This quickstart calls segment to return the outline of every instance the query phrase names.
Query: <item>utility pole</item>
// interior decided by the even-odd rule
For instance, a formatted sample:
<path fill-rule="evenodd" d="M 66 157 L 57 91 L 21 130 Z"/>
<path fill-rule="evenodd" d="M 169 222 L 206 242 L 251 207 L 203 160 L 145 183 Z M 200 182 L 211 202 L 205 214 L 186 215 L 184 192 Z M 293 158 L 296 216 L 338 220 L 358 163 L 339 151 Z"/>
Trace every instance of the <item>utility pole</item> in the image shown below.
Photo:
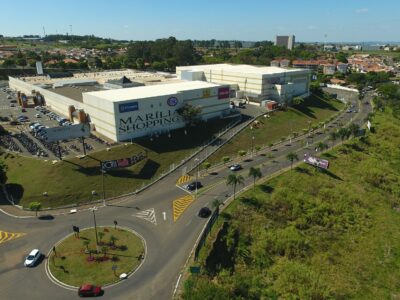
<path fill-rule="evenodd" d="M 103 202 L 103 206 L 106 206 L 105 195 L 105 183 L 104 178 L 106 171 L 101 168 L 102 178 L 102 192 Z"/>

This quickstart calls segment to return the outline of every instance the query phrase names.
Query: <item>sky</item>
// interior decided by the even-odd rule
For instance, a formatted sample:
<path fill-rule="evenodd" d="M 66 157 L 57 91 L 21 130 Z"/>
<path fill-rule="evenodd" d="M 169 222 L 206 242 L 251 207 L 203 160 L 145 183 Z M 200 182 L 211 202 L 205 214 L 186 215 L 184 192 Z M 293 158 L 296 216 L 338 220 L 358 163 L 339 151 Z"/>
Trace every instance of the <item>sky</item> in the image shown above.
<path fill-rule="evenodd" d="M 295 34 L 296 41 L 311 42 L 354 42 L 377 41 L 400 41 L 400 0 L 337 0 L 333 1 L 323 0 L 209 0 L 150 0 L 146 1 L 130 0 L 13 0 L 0 0 L 2 15 L 0 19 L 0 34 L 7 36 L 18 36 L 26 34 L 43 35 L 43 26 L 46 34 L 65 33 L 70 32 L 81 35 L 92 34 L 102 37 L 129 40 L 151 40 L 173 36 L 179 39 L 210 39 L 256 41 L 263 40 L 274 40 L 276 35 Z"/>

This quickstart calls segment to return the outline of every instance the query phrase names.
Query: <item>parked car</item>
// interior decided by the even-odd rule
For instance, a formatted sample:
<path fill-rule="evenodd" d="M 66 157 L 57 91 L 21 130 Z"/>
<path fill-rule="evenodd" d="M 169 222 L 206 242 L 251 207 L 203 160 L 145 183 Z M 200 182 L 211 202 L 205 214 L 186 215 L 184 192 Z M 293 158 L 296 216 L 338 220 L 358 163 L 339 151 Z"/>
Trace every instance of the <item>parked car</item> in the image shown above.
<path fill-rule="evenodd" d="M 104 293 L 101 287 L 90 284 L 83 284 L 78 290 L 78 295 L 81 297 L 95 297 L 100 296 Z"/>
<path fill-rule="evenodd" d="M 37 262 L 41 256 L 41 254 L 39 250 L 37 249 L 33 249 L 25 259 L 24 264 L 25 267 L 33 267 Z"/>
<path fill-rule="evenodd" d="M 237 171 L 243 168 L 242 167 L 240 164 L 234 164 L 232 165 L 228 168 L 232 171 Z"/>
<path fill-rule="evenodd" d="M 196 185 L 198 190 L 200 188 L 204 186 L 200 183 L 202 182 L 196 181 L 193 182 L 184 186 L 184 188 L 190 191 L 196 190 Z"/>
<path fill-rule="evenodd" d="M 212 213 L 210 209 L 208 207 L 204 207 L 200 209 L 198 213 L 198 216 L 202 218 L 208 218 L 211 214 Z"/>

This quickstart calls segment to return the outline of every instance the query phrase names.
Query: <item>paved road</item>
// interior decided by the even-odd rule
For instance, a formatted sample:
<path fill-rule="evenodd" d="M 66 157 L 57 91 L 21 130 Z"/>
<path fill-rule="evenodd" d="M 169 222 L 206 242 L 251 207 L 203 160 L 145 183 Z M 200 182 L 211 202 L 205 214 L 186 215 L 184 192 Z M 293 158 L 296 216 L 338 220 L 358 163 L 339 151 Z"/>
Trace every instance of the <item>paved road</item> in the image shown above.
<path fill-rule="evenodd" d="M 129 279 L 114 287 L 107 289 L 103 298 L 108 299 L 170 299 L 181 270 L 206 220 L 196 217 L 199 208 L 210 204 L 214 198 L 227 199 L 232 193 L 232 188 L 226 186 L 224 182 L 230 171 L 223 167 L 216 175 L 207 175 L 201 179 L 205 188 L 178 219 L 174 223 L 172 211 L 172 200 L 187 196 L 187 192 L 174 186 L 181 174 L 178 170 L 138 195 L 127 198 L 118 203 L 99 209 L 96 214 L 98 225 L 111 225 L 114 219 L 118 220 L 119 225 L 131 228 L 139 233 L 145 238 L 147 245 L 147 253 L 145 261 L 141 268 Z M 83 211 L 76 214 L 56 216 L 53 220 L 45 221 L 34 218 L 16 219 L 6 215 L 0 214 L 0 230 L 12 233 L 25 233 L 25 235 L 0 244 L 0 299 L 42 299 L 48 295 L 57 295 L 57 299 L 72 299 L 77 298 L 76 292 L 61 288 L 53 283 L 47 278 L 45 270 L 45 261 L 36 267 L 30 269 L 22 267 L 23 258 L 30 250 L 36 247 L 47 253 L 57 241 L 71 232 L 71 225 L 77 225 L 82 228 L 92 226 L 92 213 L 88 211 Z M 263 174 L 267 175 L 288 167 L 289 163 L 285 158 L 287 151 L 297 151 L 301 158 L 303 153 L 313 151 L 312 144 L 308 149 L 304 149 L 299 138 L 290 145 L 282 144 L 273 151 L 274 159 L 267 156 L 257 156 L 251 161 L 243 163 L 246 185 L 252 184 L 252 180 L 247 177 L 248 167 L 261 164 Z M 345 124 L 353 118 L 355 122 L 362 123 L 365 117 L 371 109 L 370 105 L 360 105 L 360 109 L 357 115 L 345 113 L 340 119 L 341 123 Z M 327 138 L 328 133 L 317 135 L 314 139 L 314 143 Z M 351 94 L 350 101 L 356 102 L 357 96 Z"/>

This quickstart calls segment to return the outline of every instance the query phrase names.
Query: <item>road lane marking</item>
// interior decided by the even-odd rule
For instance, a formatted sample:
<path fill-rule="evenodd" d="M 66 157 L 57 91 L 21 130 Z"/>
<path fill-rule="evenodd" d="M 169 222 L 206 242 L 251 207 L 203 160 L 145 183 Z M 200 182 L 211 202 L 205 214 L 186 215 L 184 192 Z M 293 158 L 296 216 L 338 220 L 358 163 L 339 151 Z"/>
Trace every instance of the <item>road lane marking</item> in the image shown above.
<path fill-rule="evenodd" d="M 190 181 L 191 177 L 190 175 L 186 174 L 184 175 L 183 175 L 178 179 L 177 184 L 178 185 L 183 184 L 189 181 Z"/>
<path fill-rule="evenodd" d="M 166 221 L 166 212 L 162 212 L 164 221 Z"/>
<path fill-rule="evenodd" d="M 154 208 L 149 209 L 145 210 L 144 210 L 134 214 L 132 215 L 139 218 L 141 218 L 150 222 L 154 224 L 155 225 L 157 225 L 156 216 L 155 217 L 155 212 Z"/>
<path fill-rule="evenodd" d="M 178 219 L 192 202 L 193 202 L 194 198 L 192 195 L 185 195 L 173 201 L 173 218 L 175 223 Z"/>
<path fill-rule="evenodd" d="M 5 242 L 10 241 L 14 239 L 16 239 L 25 235 L 27 234 L 25 233 L 13 233 L 2 231 L 0 231 L 0 244 Z"/>

